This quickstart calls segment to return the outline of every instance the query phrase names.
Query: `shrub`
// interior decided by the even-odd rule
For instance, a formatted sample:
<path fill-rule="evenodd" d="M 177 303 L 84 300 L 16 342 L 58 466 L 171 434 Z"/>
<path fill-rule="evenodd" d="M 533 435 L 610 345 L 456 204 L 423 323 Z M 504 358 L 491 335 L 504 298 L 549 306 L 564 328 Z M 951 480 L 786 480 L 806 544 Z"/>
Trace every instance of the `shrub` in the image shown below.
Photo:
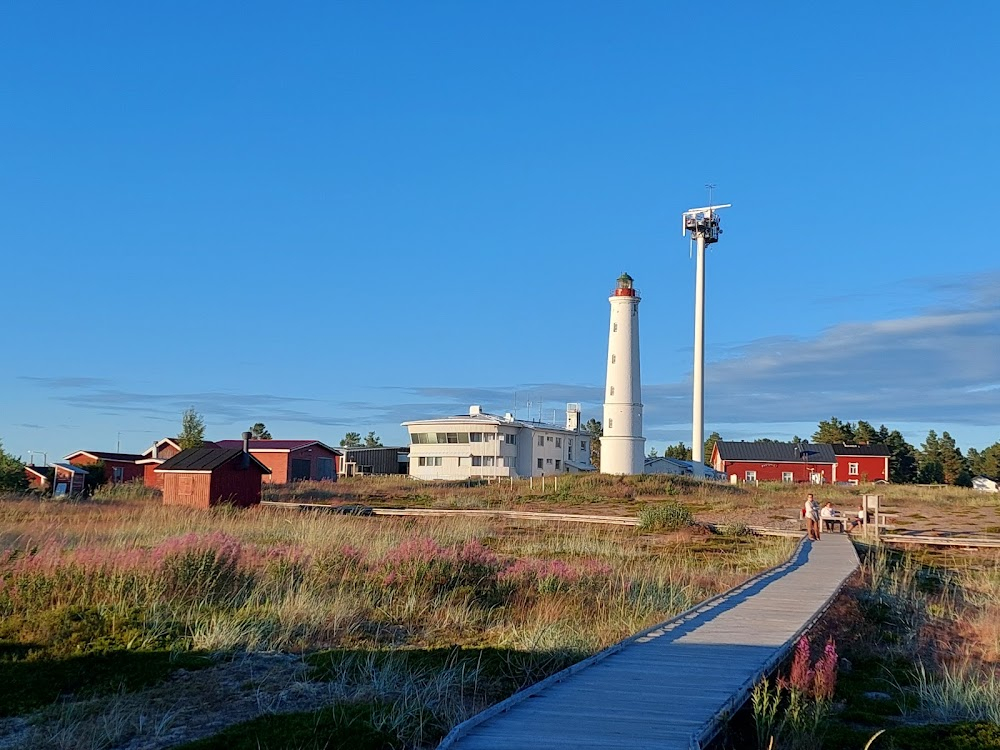
<path fill-rule="evenodd" d="M 685 507 L 677 502 L 658 505 L 648 506 L 640 511 L 639 518 L 640 524 L 639 528 L 646 531 L 669 530 L 675 530 L 687 527 L 693 523 L 692 513 Z"/>

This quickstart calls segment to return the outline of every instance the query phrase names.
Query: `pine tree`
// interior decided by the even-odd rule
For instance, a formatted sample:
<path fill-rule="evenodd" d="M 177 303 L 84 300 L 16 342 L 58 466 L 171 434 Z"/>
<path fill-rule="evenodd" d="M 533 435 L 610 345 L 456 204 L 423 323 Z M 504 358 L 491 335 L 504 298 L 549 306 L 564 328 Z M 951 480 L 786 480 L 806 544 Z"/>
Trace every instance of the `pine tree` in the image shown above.
<path fill-rule="evenodd" d="M 953 438 L 946 430 L 942 435 L 939 442 L 940 450 L 940 461 L 943 469 L 945 482 L 949 484 L 971 486 L 971 479 L 965 459 Z"/>
<path fill-rule="evenodd" d="M 683 441 L 679 441 L 676 445 L 669 445 L 665 448 L 663 456 L 681 460 L 691 460 L 692 454 L 691 449 L 686 446 Z"/>
<path fill-rule="evenodd" d="M 382 447 L 382 443 L 379 437 L 375 433 L 374 431 L 370 431 L 366 436 L 364 440 L 364 447 L 372 448 L 373 447 Z"/>
<path fill-rule="evenodd" d="M 658 451 L 655 447 L 651 447 L 648 453 L 648 457 L 650 458 L 654 458 L 658 457 Z"/>
<path fill-rule="evenodd" d="M 854 442 L 858 444 L 875 444 L 881 442 L 879 438 L 879 434 L 870 423 L 859 419 L 854 430 Z"/>
<path fill-rule="evenodd" d="M 820 421 L 817 430 L 812 437 L 812 442 L 821 444 L 842 443 L 851 443 L 855 442 L 854 431 L 850 422 L 841 422 L 837 417 L 831 417 L 830 420 Z"/>
<path fill-rule="evenodd" d="M 918 458 L 914 447 L 906 441 L 898 430 L 888 431 L 884 425 L 880 429 L 880 438 L 882 430 L 886 430 L 883 442 L 888 448 L 890 452 L 890 481 L 899 484 L 912 483 L 917 481 L 918 469 Z"/>
<path fill-rule="evenodd" d="M 704 452 L 703 457 L 706 464 L 711 463 L 714 447 L 716 442 L 723 439 L 717 431 L 713 431 L 705 442 L 704 447 Z"/>
<path fill-rule="evenodd" d="M 272 436 L 263 423 L 259 422 L 253 425 L 250 430 L 253 439 L 266 440 L 271 440 Z"/>
<path fill-rule="evenodd" d="M 348 432 L 343 439 L 339 442 L 340 447 L 361 447 L 361 437 L 360 433 L 354 432 Z"/>

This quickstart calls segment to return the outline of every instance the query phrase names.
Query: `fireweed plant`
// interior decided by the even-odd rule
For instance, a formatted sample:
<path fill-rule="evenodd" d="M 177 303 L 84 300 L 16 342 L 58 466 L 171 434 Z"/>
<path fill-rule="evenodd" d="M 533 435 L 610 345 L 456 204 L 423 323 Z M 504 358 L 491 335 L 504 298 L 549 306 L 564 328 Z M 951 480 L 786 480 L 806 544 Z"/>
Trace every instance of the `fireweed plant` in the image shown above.
<path fill-rule="evenodd" d="M 751 695 L 752 710 L 756 726 L 758 748 L 792 749 L 817 747 L 821 738 L 824 722 L 829 715 L 836 686 L 838 658 L 834 641 L 828 640 L 819 658 L 811 664 L 809 640 L 803 635 L 796 645 L 789 674 L 771 681 L 766 678 L 755 686 Z"/>

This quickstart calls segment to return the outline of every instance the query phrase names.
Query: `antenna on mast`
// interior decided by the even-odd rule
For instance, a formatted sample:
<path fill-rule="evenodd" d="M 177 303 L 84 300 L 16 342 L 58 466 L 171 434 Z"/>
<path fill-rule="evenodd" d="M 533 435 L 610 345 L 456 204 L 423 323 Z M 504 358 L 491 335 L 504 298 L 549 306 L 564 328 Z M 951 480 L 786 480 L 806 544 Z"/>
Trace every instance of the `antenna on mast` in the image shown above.
<path fill-rule="evenodd" d="M 703 476 L 704 466 L 704 337 L 705 279 L 705 247 L 718 241 L 722 231 L 719 224 L 718 210 L 731 207 L 731 204 L 713 204 L 715 184 L 707 183 L 709 203 L 706 207 L 690 209 L 682 213 L 682 236 L 690 233 L 691 241 L 697 245 L 694 344 L 692 456 L 693 470 L 698 478 Z"/>

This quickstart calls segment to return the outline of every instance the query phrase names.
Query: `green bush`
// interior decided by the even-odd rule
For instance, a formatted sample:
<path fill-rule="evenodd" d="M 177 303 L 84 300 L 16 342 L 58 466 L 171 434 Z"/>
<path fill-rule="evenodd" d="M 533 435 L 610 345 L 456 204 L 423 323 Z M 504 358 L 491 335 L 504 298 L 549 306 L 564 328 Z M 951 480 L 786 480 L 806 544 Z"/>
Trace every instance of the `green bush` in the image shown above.
<path fill-rule="evenodd" d="M 646 531 L 655 531 L 676 530 L 690 526 L 693 522 L 692 513 L 684 506 L 676 502 L 664 504 L 648 506 L 639 512 L 640 529 Z"/>

